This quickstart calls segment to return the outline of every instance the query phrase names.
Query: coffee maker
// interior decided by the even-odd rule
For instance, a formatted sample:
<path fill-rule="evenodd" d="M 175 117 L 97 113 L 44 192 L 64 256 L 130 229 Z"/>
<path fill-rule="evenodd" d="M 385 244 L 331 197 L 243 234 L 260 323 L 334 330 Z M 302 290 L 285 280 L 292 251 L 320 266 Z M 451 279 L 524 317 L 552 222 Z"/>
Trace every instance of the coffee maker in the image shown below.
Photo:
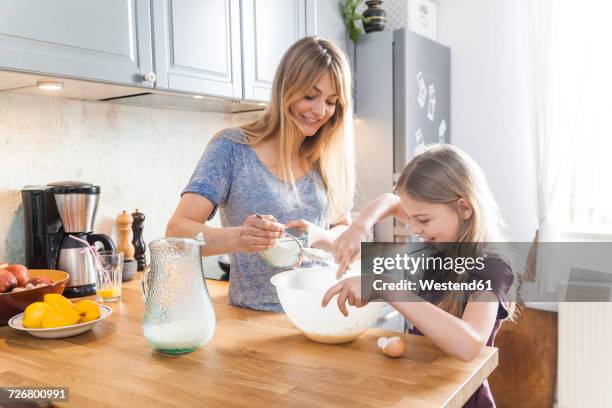
<path fill-rule="evenodd" d="M 95 269 L 93 257 L 86 244 L 69 236 L 72 235 L 86 241 L 91 245 L 100 244 L 104 250 L 116 250 L 112 240 L 106 235 L 92 233 L 100 192 L 100 187 L 88 183 L 68 181 L 51 183 L 44 186 L 25 186 L 21 191 L 24 214 L 26 264 L 27 268 L 56 269 L 67 272 L 70 277 L 63 294 L 67 297 L 79 297 L 95 294 Z"/>

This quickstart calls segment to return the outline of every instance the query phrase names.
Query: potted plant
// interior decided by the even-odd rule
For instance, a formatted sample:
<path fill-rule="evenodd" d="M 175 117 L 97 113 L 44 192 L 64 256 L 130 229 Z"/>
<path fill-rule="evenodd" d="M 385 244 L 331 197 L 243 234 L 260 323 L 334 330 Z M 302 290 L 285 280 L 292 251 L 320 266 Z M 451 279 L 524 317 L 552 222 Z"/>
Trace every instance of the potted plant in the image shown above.
<path fill-rule="evenodd" d="M 354 42 L 352 43 L 357 43 L 364 32 L 362 26 L 358 24 L 360 20 L 364 23 L 369 23 L 370 18 L 364 16 L 356 10 L 363 4 L 363 0 L 344 0 L 343 15 L 344 22 L 348 36 Z"/>

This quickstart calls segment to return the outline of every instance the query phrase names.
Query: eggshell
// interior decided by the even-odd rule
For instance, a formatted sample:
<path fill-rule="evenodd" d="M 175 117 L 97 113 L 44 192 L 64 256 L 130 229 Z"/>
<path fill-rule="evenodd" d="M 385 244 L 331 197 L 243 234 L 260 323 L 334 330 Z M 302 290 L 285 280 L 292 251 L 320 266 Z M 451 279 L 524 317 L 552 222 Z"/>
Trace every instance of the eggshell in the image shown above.
<path fill-rule="evenodd" d="M 383 352 L 386 356 L 394 358 L 399 357 L 404 353 L 405 349 L 405 342 L 397 337 L 394 338 L 391 338 L 386 346 L 383 350 Z"/>
<path fill-rule="evenodd" d="M 380 348 L 384 350 L 388 343 L 388 339 L 385 337 L 380 337 L 377 342 L 377 346 Z"/>

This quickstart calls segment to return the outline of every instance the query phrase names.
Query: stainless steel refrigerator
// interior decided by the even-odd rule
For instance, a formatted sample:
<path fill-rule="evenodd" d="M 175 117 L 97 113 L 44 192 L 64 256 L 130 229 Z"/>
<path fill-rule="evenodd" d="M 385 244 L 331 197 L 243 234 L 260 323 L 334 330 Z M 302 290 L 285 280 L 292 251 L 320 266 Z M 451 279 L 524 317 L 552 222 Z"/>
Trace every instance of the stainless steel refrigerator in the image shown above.
<path fill-rule="evenodd" d="M 383 193 L 392 191 L 396 178 L 411 158 L 428 144 L 437 143 L 451 143 L 450 96 L 450 48 L 405 29 L 366 34 L 357 45 L 355 52 L 355 123 L 357 156 L 358 195 L 355 209 L 360 210 L 368 201 Z M 374 240 L 381 242 L 404 241 L 409 239 L 408 231 L 402 224 L 387 220 L 375 225 Z"/>

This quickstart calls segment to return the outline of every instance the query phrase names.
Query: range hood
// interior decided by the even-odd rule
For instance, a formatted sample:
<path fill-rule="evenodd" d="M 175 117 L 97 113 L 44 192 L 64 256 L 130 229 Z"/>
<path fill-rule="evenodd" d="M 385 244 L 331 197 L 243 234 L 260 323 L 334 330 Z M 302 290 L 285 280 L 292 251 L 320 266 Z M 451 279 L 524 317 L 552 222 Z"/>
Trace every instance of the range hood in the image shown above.
<path fill-rule="evenodd" d="M 172 92 L 143 87 L 125 86 L 108 83 L 90 81 L 11 71 L 0 71 L 0 93 L 7 93 L 44 96 L 50 96 L 83 101 L 97 101 L 107 103 L 168 109 L 214 112 L 235 113 L 262 110 L 266 104 L 213 96 L 197 95 L 185 92 Z M 64 88 L 54 91 L 40 89 L 38 85 L 43 82 L 61 83 Z"/>
<path fill-rule="evenodd" d="M 233 113 L 246 112 L 262 110 L 265 106 L 264 104 L 224 98 L 199 95 L 197 99 L 190 94 L 175 93 L 152 90 L 151 92 L 146 92 L 102 99 L 100 101 L 119 104 L 137 106 L 182 110 Z"/>

